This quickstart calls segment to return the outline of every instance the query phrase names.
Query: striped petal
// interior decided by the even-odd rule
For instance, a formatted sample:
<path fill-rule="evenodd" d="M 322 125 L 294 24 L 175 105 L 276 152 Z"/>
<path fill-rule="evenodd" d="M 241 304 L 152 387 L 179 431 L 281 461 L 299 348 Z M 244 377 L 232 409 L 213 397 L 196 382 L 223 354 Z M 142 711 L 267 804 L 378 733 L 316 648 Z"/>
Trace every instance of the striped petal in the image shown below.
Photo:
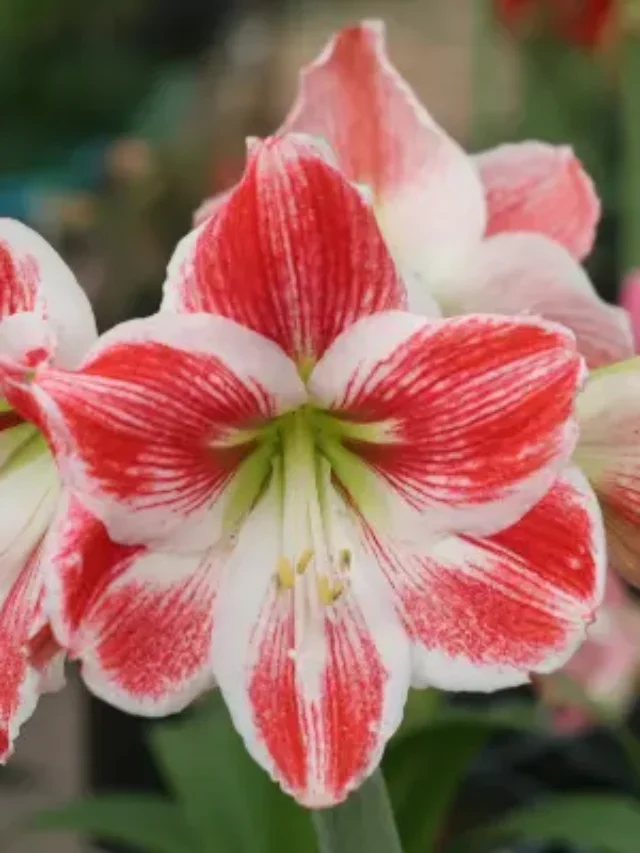
<path fill-rule="evenodd" d="M 640 359 L 635 359 L 594 372 L 579 397 L 577 411 L 580 428 L 580 440 L 575 459 L 589 479 L 601 502 L 607 530 L 607 542 L 612 566 L 631 582 L 637 585 L 640 581 L 640 443 L 638 439 L 638 424 L 640 420 Z"/>
<path fill-rule="evenodd" d="M 97 333 L 92 311 L 88 300 L 71 271 L 50 245 L 35 232 L 19 222 L 8 219 L 0 219 L 0 319 L 19 313 L 34 313 L 47 320 L 56 339 L 56 363 L 63 367 L 75 367 L 95 340 Z"/>
<path fill-rule="evenodd" d="M 273 575 L 282 546 L 277 525 L 277 493 L 269 492 L 243 529 L 220 591 L 213 639 L 214 672 L 236 725 L 253 757 L 298 801 L 309 808 L 327 807 L 341 801 L 378 765 L 384 745 L 399 725 L 409 683 L 410 654 L 408 642 L 383 593 L 374 564 L 362 554 L 353 554 L 350 591 L 328 608 L 301 599 L 302 590 L 281 590 L 274 584 Z"/>
<path fill-rule="evenodd" d="M 47 688 L 46 677 L 51 655 L 39 654 L 32 660 L 32 643 L 47 628 L 43 607 L 43 584 L 40 566 L 40 549 L 42 538 L 53 514 L 58 491 L 55 466 L 42 441 L 30 425 L 18 425 L 0 432 L 0 580 L 0 761 L 10 756 L 20 725 L 34 712 L 39 694 Z"/>
<path fill-rule="evenodd" d="M 444 538 L 418 552 L 411 553 L 402 542 L 381 536 L 370 529 L 363 532 L 370 552 L 376 556 L 395 595 L 397 609 L 414 644 L 414 685 L 453 690 L 490 691 L 527 682 L 531 672 L 549 672 L 562 666 L 579 646 L 603 596 L 606 561 L 602 525 L 597 502 L 585 479 L 575 469 L 562 476 L 545 497 L 514 526 L 488 538 L 458 537 Z"/>
<path fill-rule="evenodd" d="M 480 154 L 474 158 L 484 186 L 488 210 L 487 236 L 505 232 L 535 232 L 551 238 L 562 245 L 578 260 L 582 260 L 590 253 L 594 243 L 600 214 L 600 202 L 592 181 L 571 148 L 534 141 L 528 141 L 515 144 L 506 144 Z"/>
<path fill-rule="evenodd" d="M 486 240 L 470 253 L 454 278 L 434 289 L 446 314 L 497 313 L 510 315 L 535 314 L 564 325 L 575 333 L 580 351 L 591 368 L 629 358 L 633 353 L 633 339 L 628 315 L 621 309 L 607 305 L 600 299 L 584 271 L 562 246 L 538 234 L 504 233 Z"/>
<path fill-rule="evenodd" d="M 381 310 L 404 306 L 405 288 L 387 251 L 370 207 L 340 172 L 326 161 L 323 151 L 305 137 L 290 135 L 251 144 L 246 174 L 218 213 L 180 242 L 169 267 L 162 309 L 189 312 L 205 312 L 223 315 L 272 340 L 300 364 L 306 367 L 320 357 L 336 336 L 359 318 Z"/>
<path fill-rule="evenodd" d="M 130 713 L 157 716 L 179 711 L 212 684 L 210 651 L 216 579 L 212 554 L 181 554 L 148 550 L 139 546 L 118 545 L 111 541 L 103 525 L 76 501 L 66 496 L 47 540 L 43 562 L 48 592 L 47 601 L 55 636 L 71 658 L 80 661 L 82 678 L 93 693 L 113 705 Z"/>
<path fill-rule="evenodd" d="M 308 133 L 326 140 L 336 155 L 340 167 L 350 180 L 370 187 L 381 227 L 399 267 L 408 273 L 417 269 L 429 279 L 440 278 L 466 249 L 481 239 L 485 225 L 485 203 L 481 183 L 471 161 L 462 150 L 435 122 L 391 63 L 386 53 L 384 27 L 381 22 L 369 21 L 342 30 L 334 36 L 319 57 L 302 72 L 298 97 L 282 129 Z"/>
<path fill-rule="evenodd" d="M 574 449 L 577 432 L 572 416 L 575 395 L 583 377 L 583 366 L 571 335 L 559 327 L 530 319 L 472 316 L 436 321 L 394 311 L 363 320 L 339 338 L 313 372 L 309 385 L 312 397 L 344 422 L 342 450 L 328 438 L 323 442 L 335 472 L 360 508 L 380 504 L 386 511 L 386 522 L 395 527 L 408 514 L 419 530 L 490 533 L 514 523 L 546 492 Z"/>
<path fill-rule="evenodd" d="M 255 447 L 256 428 L 273 416 L 306 400 L 306 392 L 292 362 L 270 341 L 223 318 L 204 315 L 180 316 L 164 314 L 121 325 L 102 338 L 79 370 L 72 372 L 43 367 L 29 384 L 8 395 L 21 410 L 28 404 L 42 412 L 63 476 L 82 500 L 106 525 L 113 538 L 126 544 L 161 540 L 187 522 L 197 523 L 203 518 L 248 453 Z"/>

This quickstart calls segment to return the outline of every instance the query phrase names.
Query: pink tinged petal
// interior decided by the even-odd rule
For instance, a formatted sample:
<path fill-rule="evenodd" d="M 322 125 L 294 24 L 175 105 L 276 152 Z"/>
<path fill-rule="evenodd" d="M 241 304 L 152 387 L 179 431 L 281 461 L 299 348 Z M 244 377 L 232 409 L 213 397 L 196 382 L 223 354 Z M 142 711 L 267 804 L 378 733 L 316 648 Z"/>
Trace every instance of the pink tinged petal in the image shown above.
<path fill-rule="evenodd" d="M 193 222 L 195 228 L 209 220 L 218 213 L 223 204 L 227 201 L 233 190 L 228 190 L 216 194 L 206 199 L 195 212 Z"/>
<path fill-rule="evenodd" d="M 468 257 L 455 278 L 443 284 L 436 294 L 446 314 L 497 313 L 510 315 L 535 314 L 564 325 L 575 333 L 580 351 L 591 368 L 621 360 L 633 354 L 633 341 L 628 316 L 623 310 L 608 305 L 600 299 L 584 271 L 562 246 L 540 235 L 520 233 L 498 235 L 485 241 Z"/>
<path fill-rule="evenodd" d="M 588 631 L 587 640 L 561 672 L 561 676 L 570 678 L 591 701 L 614 713 L 622 714 L 627 711 L 634 696 L 636 679 L 640 666 L 640 611 L 634 600 L 629 596 L 615 572 L 609 572 L 603 604 L 599 609 L 595 621 Z M 561 725 L 567 728 L 567 703 L 566 690 L 563 703 L 562 683 L 556 684 L 553 677 L 549 677 L 543 685 L 543 695 L 557 706 L 562 706 L 553 718 Z M 589 723 L 589 716 L 583 708 L 583 720 L 575 713 L 573 719 L 578 729 Z"/>
<path fill-rule="evenodd" d="M 291 135 L 252 144 L 245 176 L 220 212 L 181 242 L 169 266 L 163 308 L 191 312 L 202 311 L 226 316 L 273 340 L 300 363 L 317 359 L 341 331 L 364 315 L 404 305 L 404 287 L 385 246 L 372 212 L 356 188 L 350 185 L 336 168 L 327 163 L 320 150 L 305 137 Z"/>
<path fill-rule="evenodd" d="M 365 319 L 339 338 L 315 369 L 308 385 L 313 398 L 350 424 L 371 425 L 373 434 L 346 438 L 346 448 L 376 473 L 367 486 L 367 493 L 380 498 L 391 516 L 386 519 L 394 527 L 409 509 L 418 530 L 490 533 L 514 523 L 546 492 L 576 446 L 577 429 L 572 416 L 575 396 L 583 377 L 583 364 L 571 335 L 560 327 L 531 319 L 475 315 L 436 322 L 394 311 Z"/>
<path fill-rule="evenodd" d="M 188 521 L 200 521 L 232 477 L 238 465 L 254 447 L 253 430 L 276 415 L 306 401 L 306 392 L 292 362 L 270 341 L 221 317 L 160 315 L 124 324 L 102 337 L 79 371 L 73 372 L 42 368 L 25 391 L 45 419 L 61 472 L 86 506 L 104 522 L 113 538 L 126 544 L 160 540 Z"/>
<path fill-rule="evenodd" d="M 640 359 L 633 360 L 594 372 L 578 399 L 577 413 L 580 427 L 580 440 L 575 459 L 589 479 L 600 499 L 605 518 L 610 561 L 613 567 L 632 583 L 640 584 L 640 444 L 638 440 L 638 424 L 640 420 Z"/>
<path fill-rule="evenodd" d="M 88 300 L 72 272 L 51 246 L 39 235 L 18 221 L 0 218 L 0 319 L 18 313 L 34 313 L 48 321 L 57 343 L 56 362 L 61 367 L 75 367 L 95 340 L 97 334 L 94 317 Z"/>
<path fill-rule="evenodd" d="M 212 684 L 210 654 L 216 575 L 211 555 L 180 555 L 115 544 L 110 540 L 103 525 L 74 499 L 65 498 L 47 542 L 44 562 L 48 592 L 48 605 L 56 637 L 67 650 L 69 657 L 80 661 L 83 679 L 93 694 L 130 713 L 154 716 L 179 711 Z"/>
<path fill-rule="evenodd" d="M 462 150 L 435 122 L 391 63 L 386 53 L 384 25 L 374 21 L 346 28 L 334 36 L 320 56 L 302 72 L 298 97 L 283 127 L 285 131 L 300 131 L 324 138 L 335 153 L 341 169 L 351 181 L 372 188 L 376 211 L 384 234 L 400 268 L 408 274 L 417 270 L 428 279 L 440 277 L 466 249 L 481 239 L 485 226 L 485 204 L 482 186 L 471 160 Z"/>
<path fill-rule="evenodd" d="M 395 594 L 398 610 L 414 643 L 414 685 L 454 690 L 490 691 L 526 682 L 531 672 L 549 672 L 563 665 L 584 639 L 585 630 L 602 598 L 606 565 L 603 530 L 597 502 L 586 481 L 575 469 L 563 475 L 545 497 L 515 525 L 489 538 L 453 537 L 440 540 L 413 554 L 402 543 L 365 529 L 369 547 L 378 559 Z"/>
<path fill-rule="evenodd" d="M 487 237 L 502 232 L 535 232 L 551 238 L 562 245 L 578 260 L 584 259 L 592 250 L 600 214 L 600 203 L 593 182 L 570 147 L 552 145 L 535 140 L 513 144 L 506 144 L 480 154 L 474 158 L 485 189 L 488 209 Z"/>
<path fill-rule="evenodd" d="M 635 270 L 626 277 L 622 286 L 620 302 L 622 306 L 630 315 L 636 351 L 640 350 L 640 270 Z"/>
<path fill-rule="evenodd" d="M 410 677 L 410 649 L 406 638 L 376 579 L 377 567 L 361 553 L 353 555 L 350 588 L 335 605 L 321 607 L 317 601 L 306 611 L 304 597 L 311 589 L 303 585 L 312 578 L 305 576 L 297 590 L 278 591 L 272 577 L 281 546 L 273 496 L 268 494 L 255 510 L 242 531 L 220 591 L 213 638 L 214 672 L 236 725 L 253 757 L 299 802 L 312 809 L 340 803 L 378 764 L 385 744 L 400 723 Z"/>

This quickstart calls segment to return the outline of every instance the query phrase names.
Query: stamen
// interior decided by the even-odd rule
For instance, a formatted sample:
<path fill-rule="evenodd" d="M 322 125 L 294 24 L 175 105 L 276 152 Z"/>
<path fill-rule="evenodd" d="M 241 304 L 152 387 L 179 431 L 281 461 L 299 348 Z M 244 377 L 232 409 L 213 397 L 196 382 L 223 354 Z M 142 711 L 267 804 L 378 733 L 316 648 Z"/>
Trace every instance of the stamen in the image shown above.
<path fill-rule="evenodd" d="M 293 588 L 295 584 L 295 573 L 291 562 L 286 556 L 279 556 L 277 563 L 276 575 L 278 586 L 282 589 L 288 590 Z"/>
<path fill-rule="evenodd" d="M 301 555 L 297 561 L 296 566 L 296 573 L 300 575 L 304 574 L 314 557 L 314 550 L 308 547 Z"/>
<path fill-rule="evenodd" d="M 352 562 L 352 554 L 351 550 L 347 548 L 342 548 L 339 553 L 339 557 L 338 566 L 340 571 L 345 572 L 349 572 L 351 568 Z"/>
<path fill-rule="evenodd" d="M 334 582 L 326 575 L 321 575 L 318 579 L 317 583 L 318 593 L 321 603 L 326 606 L 330 606 L 336 603 L 345 590 L 346 586 L 344 582 L 340 580 Z"/>

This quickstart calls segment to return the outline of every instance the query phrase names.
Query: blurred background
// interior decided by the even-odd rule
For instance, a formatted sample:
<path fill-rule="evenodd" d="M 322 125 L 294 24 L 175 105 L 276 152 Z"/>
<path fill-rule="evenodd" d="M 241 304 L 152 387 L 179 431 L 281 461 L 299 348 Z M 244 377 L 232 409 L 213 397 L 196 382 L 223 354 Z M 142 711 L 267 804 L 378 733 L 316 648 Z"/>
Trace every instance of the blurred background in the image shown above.
<path fill-rule="evenodd" d="M 640 62 L 632 3 L 567 0 L 239 0 L 0 0 L 0 215 L 19 218 L 36 228 L 58 247 L 90 295 L 102 328 L 157 308 L 165 265 L 177 240 L 185 234 L 202 199 L 233 184 L 243 169 L 245 136 L 267 134 L 280 124 L 296 91 L 298 67 L 315 56 L 333 31 L 364 16 L 387 20 L 390 55 L 437 120 L 471 151 L 509 140 L 536 138 L 572 144 L 595 180 L 603 202 L 603 219 L 589 269 L 602 296 L 615 302 L 623 276 L 640 264 L 640 93 Z M 420 720 L 430 716 L 422 699 L 413 706 L 412 771 L 407 770 L 406 742 L 389 752 L 387 773 L 404 779 L 405 808 L 420 812 L 435 791 L 445 791 L 447 812 L 430 843 L 415 849 L 450 851 L 449 839 L 463 829 L 495 818 L 510 808 L 529 806 L 553 792 L 605 792 L 636 798 L 639 785 L 626 737 L 633 730 L 638 646 L 633 638 L 607 662 L 608 671 L 624 669 L 623 677 L 610 679 L 596 711 L 583 694 L 564 694 L 557 685 L 537 685 L 547 709 L 535 707 L 532 690 L 490 700 L 468 698 L 459 706 L 466 723 L 423 737 Z M 0 847 L 4 825 L 92 790 L 158 789 L 162 784 L 144 742 L 149 724 L 128 718 L 89 698 L 73 677 L 67 691 L 43 699 L 33 720 L 25 726 L 12 765 L 0 774 Z M 87 853 L 99 844 L 64 834 L 16 838 L 6 831 L 7 848 L 18 853 Z M 525 853 L 624 849 L 534 838 L 490 849 Z M 624 593 L 625 612 L 635 632 L 636 600 Z M 503 702 L 517 703 L 517 714 L 502 714 Z M 626 851 L 640 852 L 640 834 Z"/>

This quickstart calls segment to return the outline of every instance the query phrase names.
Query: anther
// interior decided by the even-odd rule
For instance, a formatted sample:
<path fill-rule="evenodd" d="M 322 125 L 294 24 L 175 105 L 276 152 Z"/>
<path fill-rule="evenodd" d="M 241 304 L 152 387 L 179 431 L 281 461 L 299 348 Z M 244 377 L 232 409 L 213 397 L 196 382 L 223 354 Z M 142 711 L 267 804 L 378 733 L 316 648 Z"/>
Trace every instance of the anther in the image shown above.
<path fill-rule="evenodd" d="M 343 572 L 347 572 L 351 569 L 352 561 L 352 554 L 351 550 L 347 548 L 342 548 L 339 553 L 339 569 Z"/>
<path fill-rule="evenodd" d="M 297 561 L 296 566 L 296 573 L 300 575 L 304 574 L 314 557 L 314 551 L 311 549 L 306 549 L 301 555 Z"/>
<path fill-rule="evenodd" d="M 295 582 L 295 575 L 291 561 L 285 556 L 278 557 L 276 575 L 278 584 L 281 589 L 293 589 Z"/>
<path fill-rule="evenodd" d="M 322 604 L 326 606 L 331 606 L 338 600 L 345 590 L 345 584 L 339 580 L 332 584 L 330 577 L 323 575 L 318 579 L 318 593 Z"/>

